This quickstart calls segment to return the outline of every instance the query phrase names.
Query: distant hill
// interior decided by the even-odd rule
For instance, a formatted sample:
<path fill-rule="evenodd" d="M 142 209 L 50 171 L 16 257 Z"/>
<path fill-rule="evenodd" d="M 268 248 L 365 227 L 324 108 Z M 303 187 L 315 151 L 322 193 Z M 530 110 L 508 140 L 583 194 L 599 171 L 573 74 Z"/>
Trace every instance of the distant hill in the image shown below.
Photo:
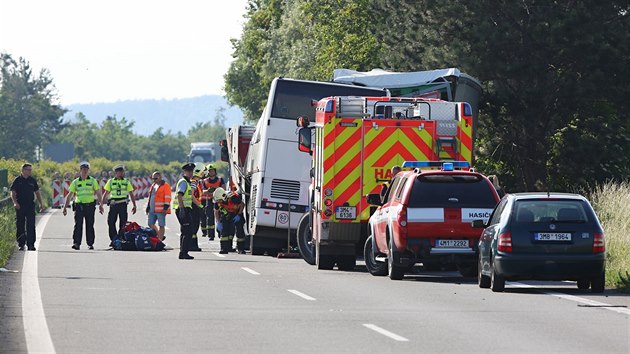
<path fill-rule="evenodd" d="M 192 98 L 164 100 L 132 100 L 107 103 L 77 104 L 70 105 L 66 108 L 70 110 L 64 117 L 64 121 L 71 122 L 75 117 L 76 113 L 82 112 L 88 120 L 94 123 L 102 123 L 107 116 L 115 116 L 120 119 L 124 117 L 129 121 L 134 121 L 134 132 L 145 136 L 151 134 L 161 126 L 164 132 L 170 131 L 174 133 L 179 132 L 185 133 L 198 122 L 213 122 L 218 109 L 224 106 L 225 126 L 228 127 L 237 124 L 242 124 L 243 118 L 243 112 L 237 107 L 230 107 L 225 99 L 218 95 L 208 95 Z"/>

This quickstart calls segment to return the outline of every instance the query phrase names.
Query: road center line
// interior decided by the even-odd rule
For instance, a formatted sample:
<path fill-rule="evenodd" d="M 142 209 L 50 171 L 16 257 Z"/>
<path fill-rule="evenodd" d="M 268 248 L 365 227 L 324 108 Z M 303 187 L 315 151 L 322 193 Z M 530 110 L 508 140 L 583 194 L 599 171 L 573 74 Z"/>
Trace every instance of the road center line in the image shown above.
<path fill-rule="evenodd" d="M 311 301 L 315 301 L 316 299 L 303 293 L 296 290 L 288 289 L 288 291 L 306 300 Z"/>
<path fill-rule="evenodd" d="M 363 326 L 392 339 L 398 341 L 405 342 L 409 341 L 407 338 L 403 337 L 384 329 L 373 324 L 363 324 Z"/>
<path fill-rule="evenodd" d="M 596 301 L 581 297 L 552 291 L 543 290 L 531 285 L 526 284 L 518 282 L 509 282 L 507 283 L 517 287 L 534 289 L 542 293 L 549 295 L 567 300 L 584 304 L 591 306 L 598 307 L 608 310 L 627 315 L 630 315 L 630 309 L 622 307 L 613 307 L 613 305 Z"/>
<path fill-rule="evenodd" d="M 261 274 L 247 267 L 242 267 L 240 268 L 251 274 L 255 275 L 259 275 Z"/>
<path fill-rule="evenodd" d="M 27 349 L 29 353 L 41 352 L 56 353 L 52 341 L 44 312 L 38 276 L 38 251 L 25 251 L 21 279 L 21 286 L 23 322 Z M 45 228 L 52 214 L 49 212 L 42 217 L 38 222 L 36 228 L 42 236 Z M 40 244 L 41 236 L 36 240 L 35 247 L 39 250 Z"/>
<path fill-rule="evenodd" d="M 217 252 L 212 253 L 218 257 L 223 258 L 227 257 L 226 256 Z"/>

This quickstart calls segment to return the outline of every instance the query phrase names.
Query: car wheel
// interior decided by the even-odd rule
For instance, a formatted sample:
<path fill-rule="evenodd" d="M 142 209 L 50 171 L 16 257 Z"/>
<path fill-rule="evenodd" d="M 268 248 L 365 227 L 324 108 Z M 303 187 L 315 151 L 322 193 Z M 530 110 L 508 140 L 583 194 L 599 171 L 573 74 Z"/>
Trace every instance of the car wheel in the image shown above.
<path fill-rule="evenodd" d="M 299 252 L 302 257 L 308 264 L 312 265 L 316 265 L 315 248 L 312 239 L 312 234 L 310 222 L 309 217 L 309 213 L 305 213 L 301 218 L 298 226 L 297 235 L 297 244 Z"/>
<path fill-rule="evenodd" d="M 334 267 L 335 263 L 335 259 L 333 256 L 327 255 L 321 255 L 320 254 L 319 259 L 318 269 L 323 270 L 332 270 Z"/>
<path fill-rule="evenodd" d="M 481 260 L 481 256 L 479 257 L 478 272 L 478 286 L 481 288 L 490 288 L 491 284 L 491 279 L 490 277 L 483 274 L 482 273 L 482 269 L 483 269 Z"/>
<path fill-rule="evenodd" d="M 589 289 L 590 285 L 590 280 L 588 279 L 579 279 L 577 282 L 577 288 L 581 290 L 585 290 Z"/>
<path fill-rule="evenodd" d="M 388 245 L 389 249 L 388 262 L 388 274 L 390 279 L 395 280 L 402 280 L 404 276 L 404 268 L 398 266 L 394 264 L 393 256 L 394 252 L 393 247 L 393 241 L 394 240 L 390 239 Z"/>
<path fill-rule="evenodd" d="M 601 293 L 604 291 L 605 287 L 605 274 L 603 271 L 601 274 L 591 279 L 591 292 L 594 293 Z"/>
<path fill-rule="evenodd" d="M 369 236 L 365 243 L 364 250 L 364 258 L 366 265 L 367 270 L 374 276 L 384 276 L 388 274 L 388 265 L 385 263 L 376 261 L 374 249 L 373 244 L 373 236 Z"/>
<path fill-rule="evenodd" d="M 337 265 L 339 270 L 344 271 L 352 271 L 355 269 L 356 265 L 356 256 L 354 255 L 345 255 L 341 256 L 337 256 Z"/>
<path fill-rule="evenodd" d="M 491 290 L 494 292 L 503 292 L 505 288 L 505 280 L 503 276 L 497 273 L 497 272 L 493 265 L 492 269 L 491 278 Z"/>

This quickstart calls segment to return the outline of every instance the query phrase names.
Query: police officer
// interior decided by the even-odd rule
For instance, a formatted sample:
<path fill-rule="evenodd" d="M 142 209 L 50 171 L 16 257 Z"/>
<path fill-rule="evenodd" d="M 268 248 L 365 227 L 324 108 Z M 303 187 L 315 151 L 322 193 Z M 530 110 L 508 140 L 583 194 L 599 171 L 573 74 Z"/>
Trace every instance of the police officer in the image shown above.
<path fill-rule="evenodd" d="M 123 234 L 123 229 L 127 222 L 128 218 L 128 213 L 127 209 L 129 196 L 133 204 L 132 213 L 136 214 L 136 202 L 134 194 L 132 192 L 134 189 L 131 182 L 125 178 L 125 169 L 123 165 L 118 165 L 114 168 L 115 176 L 107 181 L 104 187 L 105 191 L 102 200 L 107 202 L 109 206 L 108 219 L 107 219 L 109 231 L 110 247 L 113 247 L 113 241 Z M 116 230 L 116 222 L 118 218 L 120 227 Z"/>
<path fill-rule="evenodd" d="M 194 163 L 188 163 L 182 166 L 183 176 L 176 184 L 176 197 L 173 203 L 173 208 L 176 212 L 177 218 L 180 224 L 180 248 L 179 259 L 194 259 L 194 257 L 188 254 L 188 247 L 191 241 L 192 235 L 192 206 L 193 200 L 192 193 L 191 180 L 195 167 Z"/>
<path fill-rule="evenodd" d="M 36 180 L 31 176 L 32 170 L 32 164 L 26 163 L 21 166 L 21 174 L 15 178 L 10 188 L 11 192 L 11 196 L 16 213 L 16 239 L 18 243 L 19 250 L 23 251 L 26 243 L 28 250 L 35 251 L 36 232 L 35 223 L 35 209 L 34 196 L 36 196 L 40 206 L 40 212 L 43 212 L 44 208 L 40 191 Z"/>
<path fill-rule="evenodd" d="M 94 217 L 97 201 L 99 204 L 99 212 L 103 215 L 103 210 L 101 190 L 98 181 L 89 174 L 90 164 L 87 162 L 80 162 L 80 175 L 70 183 L 69 192 L 63 207 L 63 216 L 67 214 L 67 208 L 72 198 L 76 195 L 73 205 L 75 223 L 73 233 L 73 243 L 72 248 L 79 251 L 82 240 L 83 221 L 85 218 L 86 230 L 86 241 L 89 249 L 94 249 L 93 245 L 95 237 L 94 226 Z"/>
<path fill-rule="evenodd" d="M 242 200 L 241 196 L 234 192 L 229 194 L 222 188 L 217 188 L 213 194 L 215 202 L 215 220 L 219 220 L 216 227 L 220 234 L 220 254 L 225 254 L 232 250 L 232 244 L 234 235 L 236 234 L 237 250 L 239 254 L 245 254 L 245 236 L 243 227 L 244 221 L 241 215 L 245 205 Z"/>
<path fill-rule="evenodd" d="M 206 167 L 207 178 L 202 180 L 202 186 L 203 190 L 202 197 L 202 201 L 203 207 L 201 215 L 201 224 L 202 236 L 208 236 L 210 241 L 215 239 L 215 226 L 213 193 L 218 187 L 225 188 L 225 180 L 217 175 L 216 167 L 212 164 L 208 164 Z"/>

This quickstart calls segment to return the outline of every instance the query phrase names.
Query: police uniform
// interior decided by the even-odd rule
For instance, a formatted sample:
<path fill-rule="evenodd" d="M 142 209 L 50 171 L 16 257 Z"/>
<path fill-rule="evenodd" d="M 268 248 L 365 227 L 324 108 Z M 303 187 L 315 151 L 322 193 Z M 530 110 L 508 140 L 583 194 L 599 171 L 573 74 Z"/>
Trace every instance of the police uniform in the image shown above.
<path fill-rule="evenodd" d="M 83 221 L 85 220 L 86 240 L 88 247 L 92 248 L 95 239 L 94 224 L 94 220 L 96 204 L 94 193 L 100 189 L 98 181 L 90 175 L 85 179 L 79 177 L 72 181 L 69 187 L 69 191 L 76 194 L 73 204 L 74 216 L 75 223 L 73 233 L 73 248 L 78 250 L 82 242 Z"/>
<path fill-rule="evenodd" d="M 238 253 L 243 254 L 245 253 L 245 236 L 243 227 L 244 223 L 243 217 L 239 213 L 242 203 L 243 205 L 242 197 L 235 193 L 223 200 L 215 200 L 215 208 L 219 213 L 219 219 L 220 225 L 216 225 L 220 234 L 220 243 L 221 249 L 220 253 L 224 254 L 232 250 L 231 248 L 234 236 L 236 234 L 237 248 Z"/>
<path fill-rule="evenodd" d="M 109 209 L 107 221 L 108 225 L 108 230 L 110 241 L 112 242 L 122 234 L 122 231 L 128 220 L 128 213 L 127 208 L 129 195 L 134 189 L 132 183 L 124 177 L 121 178 L 115 177 L 108 180 L 104 186 L 104 190 L 109 193 Z M 124 166 L 116 166 L 115 172 L 124 171 Z M 117 218 L 119 221 L 119 227 L 117 231 L 116 224 Z"/>
<path fill-rule="evenodd" d="M 192 237 L 192 190 L 190 178 L 184 176 L 177 182 L 175 190 L 177 194 L 182 196 L 182 201 L 183 205 L 179 205 L 178 197 L 174 198 L 173 204 L 173 208 L 176 212 L 177 218 L 180 224 L 180 248 L 179 259 L 195 259 L 188 254 L 188 247 L 191 241 Z M 193 171 L 195 167 L 194 163 L 189 163 L 182 166 L 182 169 L 186 171 Z"/>

